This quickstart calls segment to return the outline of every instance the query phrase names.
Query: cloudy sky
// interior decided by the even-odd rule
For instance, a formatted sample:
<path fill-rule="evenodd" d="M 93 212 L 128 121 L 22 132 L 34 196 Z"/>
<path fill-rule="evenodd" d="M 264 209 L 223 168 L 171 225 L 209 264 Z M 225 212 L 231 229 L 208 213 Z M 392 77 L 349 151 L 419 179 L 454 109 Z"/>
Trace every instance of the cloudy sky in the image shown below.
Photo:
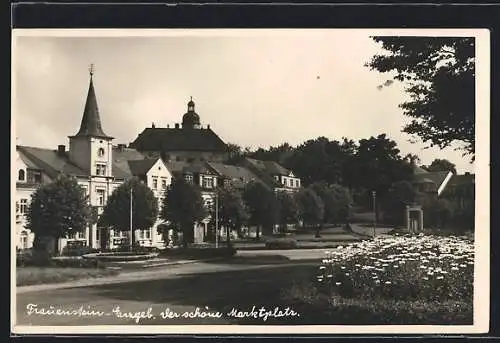
<path fill-rule="evenodd" d="M 14 49 L 14 93 L 13 112 L 17 140 L 22 144 L 55 149 L 58 144 L 68 144 L 67 136 L 78 132 L 89 82 L 88 64 L 95 64 L 94 83 L 104 131 L 115 138 L 115 143 L 131 143 L 144 128 L 155 122 L 156 128 L 179 123 L 191 95 L 204 127 L 208 124 L 224 141 L 238 144 L 244 147 L 266 147 L 286 142 L 296 145 L 308 139 L 324 136 L 335 140 L 344 136 L 357 140 L 384 133 L 397 142 L 402 154 L 416 153 L 426 165 L 436 158 L 445 158 L 456 164 L 459 172 L 473 171 L 473 166 L 461 152 L 450 149 L 424 149 L 422 142 L 410 143 L 411 136 L 400 133 L 406 119 L 397 105 L 406 99 L 402 84 L 395 83 L 388 87 L 378 87 L 391 77 L 371 70 L 363 65 L 381 48 L 369 38 L 369 31 L 320 30 L 314 31 L 250 31 L 244 34 L 198 33 L 159 37 L 17 37 Z"/>

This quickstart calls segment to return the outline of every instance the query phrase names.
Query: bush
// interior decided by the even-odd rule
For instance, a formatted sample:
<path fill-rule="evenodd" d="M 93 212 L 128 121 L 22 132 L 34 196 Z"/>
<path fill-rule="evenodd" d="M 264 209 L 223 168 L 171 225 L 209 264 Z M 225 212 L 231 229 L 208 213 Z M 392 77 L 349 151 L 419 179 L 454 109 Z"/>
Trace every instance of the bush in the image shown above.
<path fill-rule="evenodd" d="M 20 267 L 29 266 L 50 266 L 51 260 L 52 255 L 46 250 L 38 250 L 30 249 L 25 251 L 19 252 L 16 256 L 16 265 Z"/>
<path fill-rule="evenodd" d="M 97 268 L 102 266 L 97 260 L 86 259 L 79 257 L 53 257 L 50 262 L 50 266 L 54 267 L 69 268 Z"/>
<path fill-rule="evenodd" d="M 287 238 L 271 238 L 266 241 L 265 246 L 268 249 L 296 249 L 297 247 L 297 240 L 293 238 Z"/>

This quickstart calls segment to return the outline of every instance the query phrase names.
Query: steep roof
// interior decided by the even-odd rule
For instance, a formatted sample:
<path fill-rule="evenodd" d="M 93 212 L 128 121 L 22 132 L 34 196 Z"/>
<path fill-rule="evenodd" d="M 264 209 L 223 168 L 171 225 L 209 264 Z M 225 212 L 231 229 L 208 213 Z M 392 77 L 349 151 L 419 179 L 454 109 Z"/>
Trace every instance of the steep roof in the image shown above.
<path fill-rule="evenodd" d="M 227 145 L 209 128 L 196 129 L 168 128 L 145 128 L 130 145 L 130 147 L 142 151 L 198 151 L 223 152 L 227 152 Z"/>
<path fill-rule="evenodd" d="M 450 187 L 466 185 L 474 185 L 475 183 L 475 174 L 462 174 L 460 175 L 453 175 L 450 180 L 448 184 Z"/>
<path fill-rule="evenodd" d="M 250 158 L 246 158 L 249 163 L 250 163 L 257 168 L 262 171 L 272 175 L 283 175 L 288 176 L 291 172 L 291 171 L 281 166 L 281 165 L 274 161 L 266 161 L 258 160 Z"/>
<path fill-rule="evenodd" d="M 440 172 L 430 172 L 418 174 L 414 175 L 415 182 L 420 183 L 427 182 L 431 182 L 435 184 L 439 187 L 445 180 L 447 177 L 449 173 L 448 171 L 444 171 Z"/>
<path fill-rule="evenodd" d="M 218 175 L 231 181 L 231 184 L 235 187 L 239 188 L 244 187 L 247 182 L 254 180 L 258 180 L 257 176 L 248 169 L 244 167 L 240 166 L 229 165 L 221 163 L 211 162 L 206 162 Z"/>
<path fill-rule="evenodd" d="M 88 175 L 88 172 L 80 168 L 71 162 L 69 160 L 67 153 L 60 153 L 56 150 L 45 149 L 36 147 L 18 146 L 16 148 L 29 159 L 39 168 L 43 170 L 49 177 L 54 178 L 60 173 L 82 176 Z"/>
<path fill-rule="evenodd" d="M 94 88 L 92 75 L 91 73 L 88 92 L 84 109 L 84 111 L 79 131 L 72 137 L 85 137 L 89 136 L 110 139 L 114 138 L 105 134 L 102 128 L 102 126 L 98 107 Z"/>
<path fill-rule="evenodd" d="M 154 165 L 158 160 L 159 159 L 144 159 L 140 160 L 129 160 L 128 162 L 129 168 L 133 176 L 139 176 L 146 175 L 146 174 Z"/>
<path fill-rule="evenodd" d="M 124 179 L 128 178 L 133 175 L 134 175 L 129 165 L 129 160 L 138 160 L 145 159 L 145 156 L 136 150 L 127 148 L 113 147 L 113 163 L 112 167 L 113 177 L 120 179 Z"/>

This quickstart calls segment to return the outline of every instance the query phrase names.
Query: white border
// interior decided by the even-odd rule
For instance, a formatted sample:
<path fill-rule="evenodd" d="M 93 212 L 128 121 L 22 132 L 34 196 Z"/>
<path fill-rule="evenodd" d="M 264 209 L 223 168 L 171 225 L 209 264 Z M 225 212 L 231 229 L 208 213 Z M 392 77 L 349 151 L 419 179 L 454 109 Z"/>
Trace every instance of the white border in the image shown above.
<path fill-rule="evenodd" d="M 470 334 L 487 333 L 489 329 L 490 263 L 489 259 L 490 249 L 490 239 L 489 196 L 490 188 L 489 161 L 490 85 L 490 32 L 486 29 L 271 29 L 141 29 L 56 29 L 13 29 L 12 34 L 12 104 L 15 106 L 15 99 L 16 41 L 17 37 L 37 37 L 46 36 L 69 37 L 161 37 L 184 36 L 202 36 L 206 37 L 278 35 L 289 36 L 320 34 L 325 31 L 353 31 L 364 32 L 370 35 L 402 36 L 406 35 L 417 36 L 476 36 L 476 158 L 475 163 L 476 185 L 475 248 L 474 299 L 474 325 L 460 326 L 416 325 L 341 326 L 337 325 L 289 326 L 210 325 L 142 326 L 117 325 L 113 326 L 16 326 L 15 235 L 11 235 L 11 251 L 13 255 L 11 261 L 11 332 L 17 334 L 194 334 L 354 334 Z M 13 140 L 11 144 L 11 162 L 15 155 L 15 116 L 16 110 L 13 106 L 11 118 L 11 136 Z M 11 202 L 11 222 L 15 231 L 15 207 Z M 15 195 L 15 180 L 11 179 L 11 197 Z"/>

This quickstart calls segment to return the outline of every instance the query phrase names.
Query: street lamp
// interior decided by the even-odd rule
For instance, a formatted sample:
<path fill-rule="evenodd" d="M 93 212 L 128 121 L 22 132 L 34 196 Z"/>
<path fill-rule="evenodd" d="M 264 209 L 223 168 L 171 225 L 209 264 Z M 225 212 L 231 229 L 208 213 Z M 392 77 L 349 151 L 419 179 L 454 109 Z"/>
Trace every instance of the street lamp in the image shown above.
<path fill-rule="evenodd" d="M 373 237 L 375 237 L 376 233 L 376 224 L 377 218 L 376 201 L 376 191 L 372 191 L 373 203 L 374 216 L 373 233 Z"/>
<path fill-rule="evenodd" d="M 218 212 L 218 193 L 216 189 L 215 194 L 215 222 L 216 244 L 216 248 L 218 248 Z"/>
<path fill-rule="evenodd" d="M 132 243 L 133 241 L 133 207 L 133 197 L 132 184 L 130 187 L 130 224 L 129 222 L 130 230 L 130 251 L 134 250 L 133 249 Z"/>

